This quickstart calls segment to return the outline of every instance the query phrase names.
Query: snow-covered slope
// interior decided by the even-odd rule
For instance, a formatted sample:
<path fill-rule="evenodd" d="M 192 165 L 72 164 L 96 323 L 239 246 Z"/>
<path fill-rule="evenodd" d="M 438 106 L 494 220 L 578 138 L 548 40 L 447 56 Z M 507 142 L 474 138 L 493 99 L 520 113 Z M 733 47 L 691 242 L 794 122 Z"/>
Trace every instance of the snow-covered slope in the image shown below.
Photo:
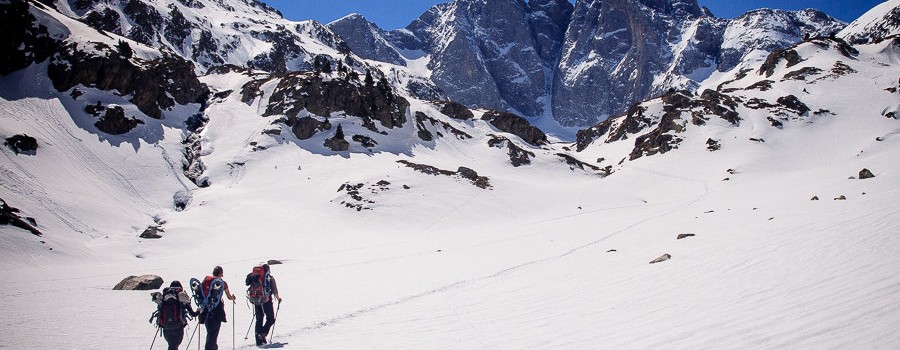
<path fill-rule="evenodd" d="M 873 8 L 855 21 L 838 35 L 852 44 L 861 44 L 880 41 L 888 37 L 900 34 L 900 1 L 894 0 L 887 0 Z"/>
<path fill-rule="evenodd" d="M 49 66 L 101 61 L 142 71 L 181 66 L 156 49 L 113 35 L 107 37 L 53 11 L 29 5 L 38 26 L 20 26 L 22 33 L 44 25 L 50 38 L 97 50 L 59 60 L 35 59 L 0 79 L 0 137 L 27 134 L 38 141 L 33 153 L 0 148 L 0 197 L 24 218 L 31 217 L 43 235 L 0 224 L 0 278 L 7 282 L 0 294 L 1 347 L 16 349 L 149 348 L 155 329 L 146 320 L 155 307 L 146 291 L 111 291 L 111 287 L 128 275 L 159 274 L 166 282 L 204 276 L 220 264 L 234 293 L 243 295 L 241 280 L 253 265 L 271 258 L 283 299 L 273 337 L 287 349 L 660 348 L 898 348 L 900 336 L 891 328 L 900 315 L 899 241 L 896 236 L 900 132 L 896 70 L 900 49 L 896 41 L 850 47 L 838 40 L 819 38 L 785 49 L 726 77 L 707 93 L 673 92 L 637 105 L 629 114 L 583 131 L 575 144 L 549 139 L 513 115 L 418 99 L 400 85 L 416 72 L 370 62 L 351 66 L 317 60 L 317 70 L 279 74 L 230 67 L 197 78 L 191 69 L 179 71 L 187 84 L 192 77 L 210 91 L 205 102 L 156 106 L 163 119 L 153 118 L 139 94 L 118 94 L 97 81 L 57 91 Z M 220 347 L 253 348 L 240 334 L 250 325 L 253 312 L 239 298 L 219 336 Z M 100 119 L 85 110 L 96 103 L 144 122 L 116 137 L 95 126 Z M 39 39 L 14 44 L 23 57 L 44 57 Z M 162 228 L 161 239 L 138 238 L 148 226 Z M 124 60 L 120 42 L 128 42 L 134 57 Z M 858 179 L 864 167 L 876 177 Z M 647 264 L 668 253 L 670 260 Z"/>
<path fill-rule="evenodd" d="M 161 1 L 123 0 L 108 1 L 56 0 L 55 5 L 61 12 L 78 18 L 96 28 L 128 37 L 142 43 L 167 49 L 195 62 L 200 68 L 208 68 L 224 64 L 229 64 L 271 71 L 296 71 L 312 60 L 314 56 L 324 54 L 340 58 L 350 50 L 344 43 L 322 25 L 314 21 L 294 22 L 284 19 L 278 11 L 257 0 L 193 0 L 187 1 L 165 0 Z"/>

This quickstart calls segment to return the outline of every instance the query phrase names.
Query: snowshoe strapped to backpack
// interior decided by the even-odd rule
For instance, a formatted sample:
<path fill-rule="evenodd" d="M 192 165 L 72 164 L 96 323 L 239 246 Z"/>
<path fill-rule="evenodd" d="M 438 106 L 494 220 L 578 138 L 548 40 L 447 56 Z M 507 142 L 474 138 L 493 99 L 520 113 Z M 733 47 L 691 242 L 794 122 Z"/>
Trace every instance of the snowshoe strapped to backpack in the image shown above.
<path fill-rule="evenodd" d="M 156 325 L 165 330 L 176 330 L 184 328 L 188 324 L 187 315 L 184 311 L 184 307 L 179 299 L 179 295 L 183 289 L 179 287 L 169 287 L 163 289 L 162 294 L 158 297 L 162 300 L 158 300 L 159 304 L 157 310 L 154 314 L 156 318 Z"/>
<path fill-rule="evenodd" d="M 193 298 L 196 305 L 204 310 L 211 310 L 216 308 L 221 302 L 224 291 L 224 281 L 220 278 L 211 276 L 207 276 L 202 283 L 195 278 L 191 278 L 190 283 L 193 295 Z"/>
<path fill-rule="evenodd" d="M 247 292 L 247 297 L 250 302 L 255 305 L 261 305 L 269 301 L 271 293 L 271 288 L 269 282 L 269 272 L 261 265 L 253 268 L 252 272 L 247 277 L 245 283 L 248 287 Z"/>

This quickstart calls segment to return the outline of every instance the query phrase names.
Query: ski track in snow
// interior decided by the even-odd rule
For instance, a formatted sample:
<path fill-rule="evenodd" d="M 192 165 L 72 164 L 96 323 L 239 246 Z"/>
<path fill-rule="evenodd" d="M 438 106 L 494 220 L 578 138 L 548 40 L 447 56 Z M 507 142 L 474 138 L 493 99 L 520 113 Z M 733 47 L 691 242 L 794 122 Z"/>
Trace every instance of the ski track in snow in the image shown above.
<path fill-rule="evenodd" d="M 701 200 L 708 195 L 708 185 L 704 182 L 636 167 L 632 166 L 631 168 L 656 175 L 703 185 L 703 193 L 691 198 L 686 201 L 671 205 L 672 208 L 655 215 L 649 216 L 590 242 L 572 248 L 564 253 L 521 263 L 495 272 L 491 274 L 469 279 L 461 280 L 399 299 L 350 312 L 342 315 L 333 317 L 302 328 L 286 335 L 288 338 L 315 331 L 338 324 L 342 322 L 403 304 L 468 286 L 473 284 L 498 278 L 533 266 L 558 260 L 600 244 L 615 236 L 639 226 L 649 221 L 656 220 L 686 209 L 691 205 Z M 531 223 L 533 225 L 569 219 L 575 217 L 616 208 L 610 208 L 589 212 L 557 217 Z M 388 260 L 400 259 L 427 254 L 428 253 L 420 253 L 375 260 L 333 267 L 333 268 L 368 264 Z M 470 247 L 490 245 L 523 238 L 526 236 L 519 236 L 510 239 L 492 242 Z"/>

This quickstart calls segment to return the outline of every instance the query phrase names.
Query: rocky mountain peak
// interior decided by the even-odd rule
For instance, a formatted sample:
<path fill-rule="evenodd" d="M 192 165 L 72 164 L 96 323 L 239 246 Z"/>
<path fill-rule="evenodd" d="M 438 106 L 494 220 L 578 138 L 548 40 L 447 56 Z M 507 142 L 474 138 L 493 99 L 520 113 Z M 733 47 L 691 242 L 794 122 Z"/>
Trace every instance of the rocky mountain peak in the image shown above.
<path fill-rule="evenodd" d="M 346 16 L 328 24 L 327 27 L 341 38 L 349 47 L 356 54 L 364 58 L 400 65 L 406 65 L 405 60 L 389 42 L 385 37 L 386 33 L 376 25 L 368 20 L 362 15 L 354 13 Z"/>
<path fill-rule="evenodd" d="M 875 7 L 863 15 L 858 19 L 849 25 L 838 36 L 844 39 L 851 44 L 860 44 L 878 42 L 895 35 L 900 35 L 900 0 L 889 0 Z"/>
<path fill-rule="evenodd" d="M 696 0 L 640 0 L 644 5 L 650 8 L 664 13 L 669 15 L 673 15 L 679 17 L 694 17 L 701 16 L 703 13 Z"/>

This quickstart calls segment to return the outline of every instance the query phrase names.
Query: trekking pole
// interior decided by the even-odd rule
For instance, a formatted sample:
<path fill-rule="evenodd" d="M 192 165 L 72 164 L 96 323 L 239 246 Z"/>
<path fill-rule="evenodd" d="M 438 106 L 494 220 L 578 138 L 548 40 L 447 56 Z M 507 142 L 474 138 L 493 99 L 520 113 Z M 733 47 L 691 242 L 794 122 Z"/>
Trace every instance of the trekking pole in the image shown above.
<path fill-rule="evenodd" d="M 150 349 L 152 350 L 153 347 L 158 336 L 160 332 L 160 328 L 158 326 L 157 328 L 157 332 L 156 330 L 155 335 L 151 344 Z"/>
<path fill-rule="evenodd" d="M 254 311 L 253 316 L 250 322 L 250 326 L 249 326 L 246 334 L 244 340 L 247 340 L 249 335 L 250 329 L 253 327 L 256 316 L 256 310 L 254 306 Z"/>
<path fill-rule="evenodd" d="M 187 350 L 191 348 L 191 342 L 194 341 L 194 334 L 195 334 L 199 333 L 197 332 L 200 328 L 200 317 L 197 317 L 197 327 L 194 327 L 194 331 L 192 333 L 191 331 L 191 336 L 188 340 L 188 345 L 184 347 L 184 350 Z M 200 346 L 200 339 L 198 336 L 197 341 L 197 347 L 199 350 Z"/>
<path fill-rule="evenodd" d="M 233 303 L 232 311 L 233 323 L 232 321 L 233 329 L 233 338 L 232 340 L 233 350 L 235 349 L 235 345 L 236 341 L 235 339 L 236 319 L 235 306 L 236 302 L 233 300 L 232 299 Z"/>
<path fill-rule="evenodd" d="M 269 344 L 270 343 L 274 337 L 274 329 L 275 325 L 273 322 L 270 334 Z M 280 309 L 280 304 L 281 302 L 279 300 L 278 305 L 275 314 L 275 319 L 277 322 L 277 318 L 278 312 Z"/>
<path fill-rule="evenodd" d="M 186 350 L 190 348 L 190 345 L 194 336 L 198 330 L 199 328 L 200 322 L 199 324 L 199 319 L 198 317 L 198 322 L 196 326 L 195 325 L 195 329 L 192 333 L 190 339 L 189 337 L 189 341 L 186 346 Z M 199 343 L 199 337 L 198 339 L 198 345 Z"/>

